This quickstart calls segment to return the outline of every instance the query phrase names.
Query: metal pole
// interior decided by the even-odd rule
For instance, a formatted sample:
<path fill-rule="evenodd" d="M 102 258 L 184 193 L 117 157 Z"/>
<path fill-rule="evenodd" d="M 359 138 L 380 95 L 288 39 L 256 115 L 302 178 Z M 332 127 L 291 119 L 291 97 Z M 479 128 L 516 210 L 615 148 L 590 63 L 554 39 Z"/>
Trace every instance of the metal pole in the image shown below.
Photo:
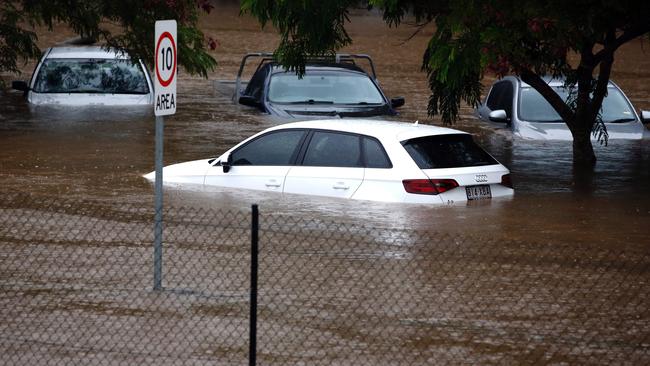
<path fill-rule="evenodd" d="M 251 277 L 250 300 L 250 316 L 249 339 L 249 365 L 252 366 L 256 365 L 257 317 L 258 266 L 259 238 L 259 216 L 258 207 L 255 203 L 252 207 L 251 243 Z"/>
<path fill-rule="evenodd" d="M 163 176 L 162 172 L 163 166 L 163 142 L 164 120 L 163 116 L 155 116 L 155 196 L 154 200 L 155 206 L 154 248 L 154 291 L 162 290 L 162 243 L 163 227 L 162 223 L 163 217 L 162 213 L 163 207 Z"/>

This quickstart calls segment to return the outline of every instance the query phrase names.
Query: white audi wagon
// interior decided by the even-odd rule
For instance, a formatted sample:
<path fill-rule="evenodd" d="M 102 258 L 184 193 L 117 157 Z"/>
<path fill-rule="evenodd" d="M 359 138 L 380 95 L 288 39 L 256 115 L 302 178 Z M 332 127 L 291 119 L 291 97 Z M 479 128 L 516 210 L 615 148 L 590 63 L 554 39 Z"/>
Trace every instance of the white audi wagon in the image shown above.
<path fill-rule="evenodd" d="M 189 184 L 259 190 L 284 193 L 303 194 L 391 202 L 443 204 L 473 200 L 482 200 L 514 195 L 509 170 L 474 142 L 471 135 L 457 130 L 426 125 L 372 120 L 350 120 L 342 119 L 295 122 L 269 128 L 243 141 L 216 158 L 199 160 L 170 165 L 163 169 L 163 183 L 178 185 Z M 155 181 L 155 172 L 150 172 L 145 178 Z"/>

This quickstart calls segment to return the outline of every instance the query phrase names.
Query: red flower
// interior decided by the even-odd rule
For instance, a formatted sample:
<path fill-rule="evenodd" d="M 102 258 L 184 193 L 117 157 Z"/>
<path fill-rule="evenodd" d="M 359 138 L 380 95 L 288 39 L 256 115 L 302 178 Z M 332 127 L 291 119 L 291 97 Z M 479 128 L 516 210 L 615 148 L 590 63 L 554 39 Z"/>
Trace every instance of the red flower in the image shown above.
<path fill-rule="evenodd" d="M 528 29 L 534 33 L 538 33 L 541 31 L 542 27 L 538 19 L 535 18 L 528 21 Z"/>
<path fill-rule="evenodd" d="M 208 40 L 208 45 L 211 50 L 215 50 L 216 48 L 220 46 L 220 42 L 218 40 L 211 37 Z"/>
<path fill-rule="evenodd" d="M 214 10 L 214 7 L 210 2 L 209 0 L 198 0 L 198 7 L 200 8 L 207 13 L 210 13 L 213 8 Z"/>

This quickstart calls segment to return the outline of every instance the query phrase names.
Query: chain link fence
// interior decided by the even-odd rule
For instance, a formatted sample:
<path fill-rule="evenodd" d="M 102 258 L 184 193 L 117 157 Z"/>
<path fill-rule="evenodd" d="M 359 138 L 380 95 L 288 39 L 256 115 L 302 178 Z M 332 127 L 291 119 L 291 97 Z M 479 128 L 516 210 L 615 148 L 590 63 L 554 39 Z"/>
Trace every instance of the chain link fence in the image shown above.
<path fill-rule="evenodd" d="M 259 365 L 415 365 L 438 364 L 650 364 L 650 249 L 646 244 L 611 247 L 477 238 L 437 232 L 384 229 L 267 213 L 260 207 L 259 231 L 252 233 L 252 211 L 228 211 L 166 206 L 164 214 L 162 290 L 153 291 L 153 209 L 146 207 L 4 195 L 0 199 L 0 365 L 176 365 L 242 365 L 254 360 Z M 259 238 L 257 257 L 250 247 L 254 237 Z"/>

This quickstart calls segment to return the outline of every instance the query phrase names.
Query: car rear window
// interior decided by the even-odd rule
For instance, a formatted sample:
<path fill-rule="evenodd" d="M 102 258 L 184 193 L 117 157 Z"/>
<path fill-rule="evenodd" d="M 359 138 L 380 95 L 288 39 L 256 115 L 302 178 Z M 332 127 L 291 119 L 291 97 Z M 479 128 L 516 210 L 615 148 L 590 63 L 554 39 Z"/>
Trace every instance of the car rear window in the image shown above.
<path fill-rule="evenodd" d="M 41 66 L 35 81 L 34 91 L 40 93 L 100 93 L 123 94 L 148 94 L 149 90 L 144 72 L 139 63 L 134 63 L 128 60 L 108 59 L 47 59 Z"/>
<path fill-rule="evenodd" d="M 464 134 L 450 134 L 446 135 L 427 136 L 411 139 L 402 142 L 403 146 L 416 163 L 420 169 L 425 169 L 450 168 L 467 167 L 498 164 L 496 160 L 475 143 L 470 135 Z"/>

